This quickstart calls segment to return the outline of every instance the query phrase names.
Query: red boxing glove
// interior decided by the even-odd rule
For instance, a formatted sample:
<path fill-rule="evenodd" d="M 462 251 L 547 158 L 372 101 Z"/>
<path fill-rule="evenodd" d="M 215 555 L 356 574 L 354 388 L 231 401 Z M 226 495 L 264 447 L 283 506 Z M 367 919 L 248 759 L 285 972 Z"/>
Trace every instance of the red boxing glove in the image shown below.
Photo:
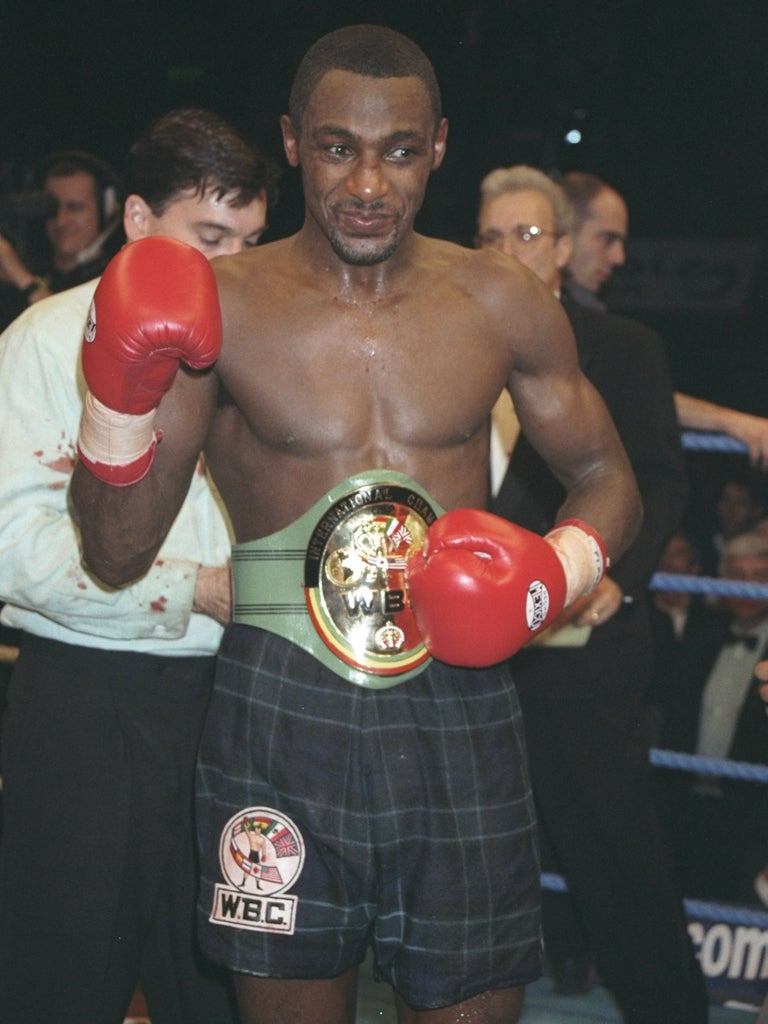
<path fill-rule="evenodd" d="M 155 409 L 173 381 L 181 361 L 196 370 L 213 365 L 221 349 L 222 327 L 215 277 L 205 256 L 187 244 L 165 236 L 153 236 L 127 244 L 109 263 L 97 287 L 89 315 L 82 351 L 83 370 L 88 387 L 78 447 L 82 461 L 100 479 L 118 486 L 138 482 L 150 469 L 157 442 L 154 426 Z"/>
<path fill-rule="evenodd" d="M 413 614 L 427 649 L 437 659 L 455 665 L 482 667 L 506 660 L 557 617 L 565 604 L 566 576 L 558 554 L 544 538 L 491 513 L 465 507 L 445 513 L 428 529 L 423 547 L 410 558 L 405 573 Z"/>

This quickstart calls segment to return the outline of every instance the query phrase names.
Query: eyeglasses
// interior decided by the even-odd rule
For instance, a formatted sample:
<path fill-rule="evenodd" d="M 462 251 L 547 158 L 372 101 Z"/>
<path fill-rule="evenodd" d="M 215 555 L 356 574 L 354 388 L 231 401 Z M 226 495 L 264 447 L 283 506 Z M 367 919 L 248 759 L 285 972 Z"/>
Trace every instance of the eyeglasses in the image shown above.
<path fill-rule="evenodd" d="M 546 230 L 535 225 L 517 224 L 507 232 L 491 229 L 476 237 L 476 243 L 481 247 L 486 247 L 498 249 L 503 246 L 505 239 L 509 238 L 513 243 L 517 241 L 526 244 L 533 242 L 544 236 L 555 238 L 559 237 L 556 232 Z"/>

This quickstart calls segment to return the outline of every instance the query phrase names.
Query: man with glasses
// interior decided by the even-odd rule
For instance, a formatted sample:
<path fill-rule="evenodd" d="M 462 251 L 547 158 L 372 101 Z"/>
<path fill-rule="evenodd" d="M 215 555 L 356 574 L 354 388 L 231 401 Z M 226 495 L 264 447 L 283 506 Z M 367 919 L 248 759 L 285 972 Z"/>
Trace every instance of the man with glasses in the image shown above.
<path fill-rule="evenodd" d="M 635 471 L 646 515 L 639 536 L 591 594 L 571 606 L 544 643 L 524 648 L 512 660 L 524 717 L 534 793 L 541 829 L 545 868 L 565 875 L 569 895 L 544 893 L 544 940 L 560 991 L 585 991 L 592 982 L 590 954 L 605 985 L 612 990 L 627 1022 L 705 1022 L 706 994 L 688 939 L 683 913 L 648 784 L 650 774 L 644 700 L 651 675 L 650 640 L 646 607 L 648 581 L 685 505 L 686 484 L 669 375 L 661 338 L 647 328 L 626 318 L 583 308 L 561 293 L 562 271 L 571 254 L 572 211 L 561 189 L 541 171 L 524 166 L 493 170 L 482 182 L 476 243 L 515 256 L 559 296 L 574 329 L 580 364 L 607 404 Z M 491 510 L 536 532 L 546 532 L 562 499 L 562 487 L 523 435 L 519 435 Z"/>

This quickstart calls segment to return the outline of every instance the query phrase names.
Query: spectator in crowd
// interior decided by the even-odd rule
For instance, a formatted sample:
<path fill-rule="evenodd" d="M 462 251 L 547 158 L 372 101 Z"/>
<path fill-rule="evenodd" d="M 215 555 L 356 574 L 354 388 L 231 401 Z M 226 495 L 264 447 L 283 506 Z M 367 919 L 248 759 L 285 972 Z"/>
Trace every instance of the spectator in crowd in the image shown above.
<path fill-rule="evenodd" d="M 704 555 L 704 569 L 706 575 L 713 575 L 720 571 L 725 546 L 730 539 L 743 533 L 749 532 L 757 527 L 765 512 L 765 506 L 762 487 L 757 479 L 750 475 L 728 476 L 720 485 L 716 493 L 714 505 L 714 530 L 709 540 L 709 546 Z"/>
<path fill-rule="evenodd" d="M 40 272 L 34 272 L 25 264 L 26 254 L 20 253 L 8 238 L 0 235 L 0 280 L 15 289 L 16 299 L 6 312 L 4 326 L 25 307 L 53 293 L 61 291 L 97 277 L 124 240 L 121 220 L 122 182 L 116 171 L 103 159 L 86 151 L 70 150 L 49 154 L 44 160 L 39 173 L 41 190 L 52 198 L 54 211 L 44 224 L 49 250 L 48 263 Z"/>
<path fill-rule="evenodd" d="M 657 569 L 658 573 L 686 576 L 697 576 L 701 574 L 701 560 L 698 543 L 681 528 L 670 537 L 663 550 Z M 654 595 L 653 607 L 668 620 L 668 631 L 675 640 L 682 637 L 693 615 L 696 605 L 690 592 L 665 589 L 658 589 Z"/>
<path fill-rule="evenodd" d="M 768 720 L 760 693 L 757 663 L 768 656 L 768 599 L 741 596 L 725 597 L 728 615 L 699 633 L 694 644 L 689 644 L 678 659 L 676 676 L 669 679 L 664 696 L 663 748 L 712 758 L 768 765 Z M 659 772 L 658 789 L 667 827 L 674 841 L 682 884 L 687 896 L 739 902 L 756 902 L 755 882 L 765 866 L 768 847 L 768 790 L 758 783 L 664 769 Z M 721 577 L 747 584 L 768 585 L 768 537 L 749 531 L 734 536 L 725 543 L 721 564 Z"/>
<path fill-rule="evenodd" d="M 653 682 L 648 695 L 648 702 L 655 724 L 653 732 L 654 745 L 665 747 L 670 738 L 670 721 L 689 714 L 687 704 L 690 694 L 678 683 L 693 672 L 697 674 L 702 670 L 694 668 L 698 663 L 708 661 L 711 637 L 722 633 L 723 614 L 711 605 L 703 595 L 684 590 L 677 591 L 665 588 L 654 590 L 650 618 L 653 637 L 654 667 Z M 662 553 L 657 569 L 659 573 L 684 576 L 700 576 L 702 572 L 701 547 L 693 535 L 682 527 L 671 536 Z"/>
<path fill-rule="evenodd" d="M 629 218 L 626 202 L 617 190 L 594 175 L 578 171 L 571 171 L 558 180 L 574 210 L 574 222 L 572 251 L 563 276 L 570 295 L 578 302 L 596 309 L 606 310 L 606 306 L 599 296 L 600 290 L 611 277 L 615 269 L 625 265 Z"/>
<path fill-rule="evenodd" d="M 574 331 L 581 366 L 608 405 L 635 471 L 645 509 L 644 524 L 636 540 L 593 592 L 569 611 L 570 625 L 514 655 L 513 666 L 524 718 L 533 785 L 547 866 L 565 874 L 569 895 L 544 893 L 544 938 L 560 991 L 589 987 L 589 955 L 594 954 L 601 979 L 612 990 L 627 1022 L 706 1020 L 706 994 L 690 945 L 682 908 L 651 795 L 645 703 L 651 672 L 646 598 L 648 582 L 667 539 L 677 525 L 685 504 L 686 482 L 668 368 L 661 338 L 641 324 L 604 312 L 588 309 L 560 296 Z M 561 273 L 570 253 L 571 209 L 560 187 L 539 170 L 522 166 L 494 170 L 482 181 L 477 244 L 506 250 L 527 266 L 557 295 L 561 295 Z M 546 532 L 556 520 L 564 490 L 521 433 L 491 509 L 536 532 Z"/>
<path fill-rule="evenodd" d="M 611 277 L 615 269 L 625 263 L 629 220 L 626 202 L 616 189 L 595 175 L 581 171 L 571 171 L 562 176 L 560 183 L 573 206 L 575 218 L 572 251 L 564 274 L 565 286 L 575 301 L 600 309 L 606 308 L 599 296 L 600 289 Z M 744 444 L 753 463 L 763 469 L 768 469 L 768 419 L 743 412 L 676 391 L 674 396 L 679 422 L 686 429 L 725 433 Z"/>
<path fill-rule="evenodd" d="M 0 233 L 0 329 L 6 326 L 29 305 L 51 294 L 97 276 L 122 240 L 120 209 L 121 181 L 116 171 L 98 156 L 80 151 L 67 151 L 49 155 L 43 163 L 41 187 L 51 198 L 55 212 L 44 224 L 50 250 L 48 266 L 43 275 L 31 271 L 25 261 L 28 257 Z M 5 705 L 6 690 L 19 639 L 18 632 L 0 624 L 0 642 L 5 656 L 0 660 L 0 717 Z"/>
<path fill-rule="evenodd" d="M 119 590 L 100 585 L 82 565 L 79 531 L 70 514 L 67 495 L 85 391 L 78 357 L 96 279 L 33 305 L 0 338 L 0 578 L 3 621 L 21 631 L 20 653 L 10 685 L 3 737 L 4 831 L 0 856 L 0 1020 L 23 1024 L 121 1021 L 137 982 L 141 984 L 154 1024 L 227 1024 L 235 1019 L 228 976 L 204 962 L 195 940 L 194 909 L 198 878 L 192 808 L 195 755 L 212 685 L 214 659 L 224 624 L 230 619 L 229 527 L 200 464 L 168 538 L 145 577 Z M 274 197 L 277 168 L 221 118 L 205 110 L 173 110 L 150 126 L 130 150 L 123 224 L 130 246 L 148 234 L 180 237 L 210 257 L 255 246 L 266 228 L 267 207 Z"/>

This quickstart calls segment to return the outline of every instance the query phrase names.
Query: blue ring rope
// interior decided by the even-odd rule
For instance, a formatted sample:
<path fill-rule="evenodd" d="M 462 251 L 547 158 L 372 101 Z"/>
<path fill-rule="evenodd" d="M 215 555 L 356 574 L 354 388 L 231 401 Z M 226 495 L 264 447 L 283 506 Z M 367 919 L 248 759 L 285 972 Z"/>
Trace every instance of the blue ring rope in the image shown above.
<path fill-rule="evenodd" d="M 724 760 L 652 748 L 649 755 L 653 766 L 768 784 L 768 766 Z M 754 584 L 708 577 L 655 573 L 649 584 L 649 589 L 691 593 L 712 594 L 768 599 L 768 585 Z M 694 899 L 684 899 L 684 905 L 687 915 L 703 920 L 748 926 L 768 930 L 768 912 Z M 748 449 L 744 444 L 726 435 L 687 431 L 680 433 L 683 447 L 690 450 L 745 453 Z M 554 873 L 542 872 L 541 887 L 549 891 L 568 892 L 564 877 Z"/>
<path fill-rule="evenodd" d="M 681 431 L 681 442 L 684 449 L 706 451 L 746 454 L 748 449 L 745 444 L 725 434 L 701 431 Z"/>
<path fill-rule="evenodd" d="M 704 920 L 745 925 L 762 929 L 768 931 L 768 912 L 759 910 L 694 899 L 684 899 L 684 905 L 687 914 Z M 542 872 L 540 876 L 541 888 L 550 891 L 564 893 L 568 891 L 567 883 L 563 876 L 555 873 Z"/>

